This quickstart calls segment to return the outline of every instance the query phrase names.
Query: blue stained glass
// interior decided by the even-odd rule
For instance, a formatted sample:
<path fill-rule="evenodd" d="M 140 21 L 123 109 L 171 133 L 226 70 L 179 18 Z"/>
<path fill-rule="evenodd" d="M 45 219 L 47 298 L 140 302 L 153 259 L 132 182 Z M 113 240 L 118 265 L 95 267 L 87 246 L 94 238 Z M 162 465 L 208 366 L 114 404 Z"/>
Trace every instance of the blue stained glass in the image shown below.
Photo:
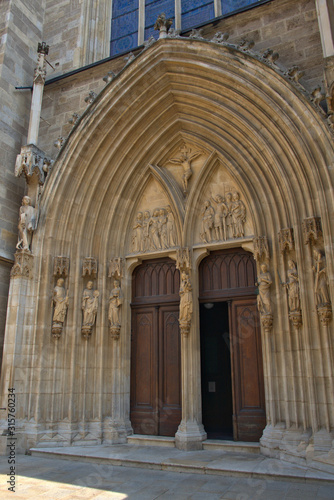
<path fill-rule="evenodd" d="M 222 14 L 225 15 L 235 11 L 242 8 L 253 5 L 258 3 L 259 0 L 222 0 Z"/>
<path fill-rule="evenodd" d="M 161 13 L 165 13 L 167 18 L 174 18 L 174 14 L 175 0 L 146 0 L 145 5 L 145 28 L 148 28 L 154 25 L 158 17 Z M 145 38 L 146 40 L 146 35 Z"/>
<path fill-rule="evenodd" d="M 125 36 L 138 31 L 138 10 L 131 12 L 122 16 L 116 18 L 112 20 L 112 26 L 111 30 L 112 34 L 112 40 Z"/>
<path fill-rule="evenodd" d="M 112 13 L 112 18 L 115 18 L 124 14 L 132 11 L 138 9 L 138 0 L 124 0 L 118 1 L 114 0 L 113 2 Z"/>
<path fill-rule="evenodd" d="M 181 19 L 182 26 L 182 30 L 185 30 L 206 22 L 212 19 L 214 19 L 215 15 L 214 10 L 214 3 L 210 2 L 195 9 L 183 13 Z M 183 7 L 183 1 L 182 3 L 182 9 Z"/>
<path fill-rule="evenodd" d="M 213 4 L 215 2 L 208 0 L 181 0 L 181 9 L 182 13 L 186 13 L 191 10 L 193 10 L 198 8 L 203 7 L 208 4 L 211 3 Z"/>
<path fill-rule="evenodd" d="M 119 54 L 123 52 L 129 51 L 137 47 L 138 45 L 138 39 L 137 32 L 130 35 L 120 38 L 116 40 L 112 40 L 111 45 L 111 54 Z"/>

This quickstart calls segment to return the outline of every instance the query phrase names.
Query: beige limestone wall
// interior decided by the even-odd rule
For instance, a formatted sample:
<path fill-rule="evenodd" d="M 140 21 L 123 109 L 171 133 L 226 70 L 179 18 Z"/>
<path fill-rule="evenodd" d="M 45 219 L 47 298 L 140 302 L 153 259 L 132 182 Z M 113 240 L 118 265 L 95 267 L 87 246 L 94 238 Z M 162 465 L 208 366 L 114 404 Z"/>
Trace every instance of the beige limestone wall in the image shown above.
<path fill-rule="evenodd" d="M 24 180 L 15 178 L 14 173 L 15 159 L 26 139 L 28 125 L 31 96 L 31 90 L 15 90 L 15 86 L 31 86 L 37 59 L 37 44 L 41 41 L 44 15 L 44 1 L 38 2 L 40 8 L 36 9 L 36 0 L 18 0 L 14 2 L 4 1 L 0 3 L 0 115 L 1 122 L 0 131 L 0 283 L 1 308 L 0 329 L 0 344 L 4 334 L 6 298 L 8 292 L 9 274 L 9 262 L 13 262 L 13 255 L 17 241 L 17 229 L 18 211 L 24 191 Z"/>

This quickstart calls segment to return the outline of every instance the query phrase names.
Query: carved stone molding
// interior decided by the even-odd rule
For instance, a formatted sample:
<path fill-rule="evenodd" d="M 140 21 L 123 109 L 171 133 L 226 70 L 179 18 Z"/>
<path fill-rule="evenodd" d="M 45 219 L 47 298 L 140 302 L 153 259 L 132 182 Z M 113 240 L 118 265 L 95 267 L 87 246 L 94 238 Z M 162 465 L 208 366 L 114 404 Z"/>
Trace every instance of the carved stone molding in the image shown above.
<path fill-rule="evenodd" d="M 54 268 L 53 275 L 56 277 L 67 277 L 69 273 L 69 259 L 68 257 L 60 256 L 56 256 L 58 257 L 54 257 Z"/>
<path fill-rule="evenodd" d="M 293 250 L 294 250 L 295 245 L 294 243 L 294 239 L 293 228 L 284 228 L 279 231 L 279 242 L 280 250 L 282 254 L 286 251 L 289 252 Z"/>
<path fill-rule="evenodd" d="M 120 280 L 123 276 L 123 270 L 124 262 L 123 258 L 119 257 L 117 257 L 110 259 L 109 264 L 109 266 L 108 277 L 111 278 Z"/>
<path fill-rule="evenodd" d="M 11 271 L 11 278 L 21 278 L 32 279 L 33 275 L 33 255 L 27 251 L 22 250 L 16 252 L 14 256 L 15 257 L 15 261 Z"/>
<path fill-rule="evenodd" d="M 312 216 L 305 219 L 302 223 L 304 239 L 304 243 L 307 244 L 311 242 L 313 244 L 317 242 L 322 235 L 321 220 L 321 218 L 316 216 Z"/>
<path fill-rule="evenodd" d="M 258 262 L 262 261 L 263 260 L 268 260 L 270 259 L 269 246 L 268 238 L 265 236 L 258 236 L 260 237 L 256 237 L 253 239 L 254 253 L 254 259 Z"/>
<path fill-rule="evenodd" d="M 271 314 L 261 314 L 261 323 L 265 331 L 265 332 L 269 333 L 272 328 L 273 322 L 273 315 Z"/>
<path fill-rule="evenodd" d="M 31 183 L 30 181 L 34 174 L 37 175 L 38 182 L 41 186 L 44 184 L 46 175 L 49 171 L 53 162 L 50 158 L 46 156 L 44 152 L 42 151 L 36 146 L 32 144 L 28 144 L 30 145 L 22 146 L 20 154 L 16 156 L 15 171 L 15 176 L 19 177 L 24 174 L 27 184 Z"/>
<path fill-rule="evenodd" d="M 330 304 L 328 304 L 326 305 L 317 307 L 317 310 L 321 323 L 326 326 L 328 325 L 332 318 L 332 308 Z"/>
<path fill-rule="evenodd" d="M 82 275 L 83 277 L 88 276 L 94 278 L 96 277 L 98 270 L 98 268 L 97 259 L 92 257 L 85 257 L 83 261 L 83 271 Z"/>
<path fill-rule="evenodd" d="M 184 247 L 186 248 L 179 248 L 177 249 L 176 268 L 180 270 L 181 274 L 183 272 L 189 273 L 191 269 L 191 258 L 190 251 L 188 247 Z"/>
<path fill-rule="evenodd" d="M 289 318 L 292 323 L 294 326 L 294 327 L 298 329 L 299 328 L 302 326 L 302 315 L 301 311 L 291 311 L 293 312 L 289 312 Z"/>

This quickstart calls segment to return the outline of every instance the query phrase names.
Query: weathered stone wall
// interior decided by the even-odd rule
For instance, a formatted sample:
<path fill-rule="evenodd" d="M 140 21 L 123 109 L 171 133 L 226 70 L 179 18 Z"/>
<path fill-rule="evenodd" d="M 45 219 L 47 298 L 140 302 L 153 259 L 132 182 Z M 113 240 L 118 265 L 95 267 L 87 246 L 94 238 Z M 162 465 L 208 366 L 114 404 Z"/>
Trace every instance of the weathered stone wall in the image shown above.
<path fill-rule="evenodd" d="M 260 53 L 270 48 L 279 53 L 280 57 L 277 63 L 287 69 L 296 64 L 305 74 L 300 81 L 308 91 L 312 91 L 317 85 L 322 85 L 323 75 L 323 57 L 315 4 L 314 0 L 273 0 L 272 2 L 208 25 L 203 30 L 202 35 L 209 40 L 219 31 L 229 33 L 229 42 L 237 43 L 244 39 L 255 41 L 254 51 Z M 124 56 L 106 62 L 46 86 L 42 115 L 49 123 L 41 122 L 40 147 L 55 158 L 57 152 L 52 144 L 59 136 L 66 137 L 72 128 L 68 121 L 74 113 L 82 114 L 87 106 L 85 99 L 91 90 L 98 93 L 105 84 L 102 79 L 110 69 L 117 72 L 125 65 Z M 76 27 L 71 38 L 72 30 L 60 27 L 67 15 L 70 20 L 68 27 L 75 24 L 75 13 L 79 15 L 78 5 L 77 10 L 67 2 L 61 2 L 60 14 L 52 5 L 47 13 L 47 20 L 44 31 L 47 41 L 50 45 L 50 58 L 54 64 L 62 58 L 73 56 L 72 65 L 66 60 L 61 67 L 62 72 L 77 68 L 77 61 L 72 50 L 75 42 L 74 33 L 78 33 Z M 48 23 L 52 24 L 52 20 L 57 13 L 58 17 L 52 29 L 51 33 L 62 31 L 62 41 L 49 36 Z M 49 72 L 49 80 L 54 76 Z"/>
<path fill-rule="evenodd" d="M 217 23 L 213 23 L 203 29 L 203 36 L 210 39 L 216 31 L 229 32 L 229 42 L 234 43 L 244 38 L 255 42 L 254 51 L 263 52 L 269 48 L 279 53 L 277 64 L 288 68 L 294 65 L 298 65 L 305 75 L 300 81 L 310 92 L 318 85 L 322 83 L 324 65 L 315 0 L 272 0 L 272 2 L 230 17 Z"/>
<path fill-rule="evenodd" d="M 24 189 L 24 181 L 16 179 L 14 175 L 14 168 L 16 156 L 20 151 L 21 145 L 25 142 L 28 126 L 31 95 L 30 90 L 15 90 L 15 86 L 31 86 L 37 59 L 37 45 L 42 36 L 44 9 L 44 2 L 40 2 L 37 10 L 35 0 L 17 0 L 14 2 L 4 1 L 0 3 L 0 118 L 1 122 L 0 133 L 0 284 L 1 313 L 0 318 L 0 350 L 3 341 L 9 277 L 8 262 L 12 261 L 17 239 L 17 226 L 18 212 Z"/>

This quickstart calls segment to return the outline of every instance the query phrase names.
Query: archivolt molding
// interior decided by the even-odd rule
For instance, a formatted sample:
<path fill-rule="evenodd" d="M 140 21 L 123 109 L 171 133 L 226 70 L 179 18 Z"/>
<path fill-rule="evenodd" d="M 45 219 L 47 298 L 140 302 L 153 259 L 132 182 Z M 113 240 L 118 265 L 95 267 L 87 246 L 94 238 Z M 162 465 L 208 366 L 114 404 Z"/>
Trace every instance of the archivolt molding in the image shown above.
<path fill-rule="evenodd" d="M 322 212 L 325 219 L 332 203 L 326 186 L 330 185 L 329 170 L 325 167 L 334 161 L 327 153 L 333 151 L 330 134 L 312 106 L 294 86 L 271 68 L 248 54 L 226 46 L 218 46 L 197 40 L 167 40 L 156 42 L 139 56 L 108 84 L 79 121 L 65 145 L 53 169 L 43 195 L 43 213 L 49 217 L 45 236 L 52 236 L 57 240 L 66 239 L 74 219 L 79 220 L 75 235 L 82 235 L 84 231 L 94 235 L 99 230 L 96 221 L 109 222 L 115 212 L 115 194 L 122 197 L 127 191 L 130 180 L 134 186 L 140 177 L 142 165 L 150 163 L 165 140 L 179 130 L 186 132 L 194 144 L 205 144 L 207 149 L 218 152 L 230 160 L 224 164 L 232 165 L 235 177 L 242 176 L 252 199 L 257 198 L 267 217 L 258 214 L 257 229 L 260 234 L 268 231 L 268 213 L 272 228 L 295 225 L 309 213 Z M 177 205 L 182 206 L 174 188 Z M 94 253 L 91 248 L 85 248 L 86 254 Z M 47 220 L 42 215 L 40 225 Z M 173 187 L 165 182 L 171 192 Z"/>

